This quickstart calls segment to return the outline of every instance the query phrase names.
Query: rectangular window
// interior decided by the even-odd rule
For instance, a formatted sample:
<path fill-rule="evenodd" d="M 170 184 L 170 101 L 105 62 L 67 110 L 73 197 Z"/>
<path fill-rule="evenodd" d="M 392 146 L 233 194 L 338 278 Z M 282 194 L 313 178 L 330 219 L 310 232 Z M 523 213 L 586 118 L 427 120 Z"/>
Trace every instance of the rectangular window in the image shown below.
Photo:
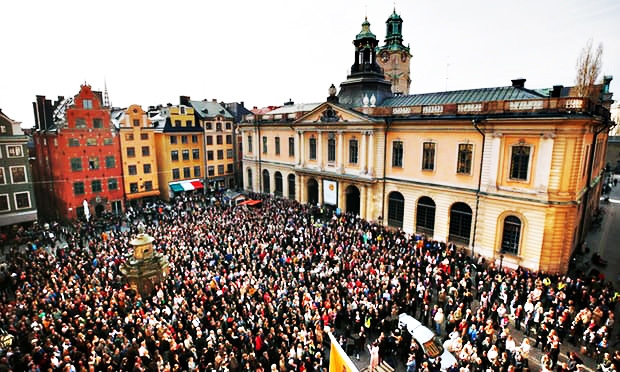
<path fill-rule="evenodd" d="M 83 99 L 83 108 L 86 109 L 93 109 L 92 100 L 88 99 Z"/>
<path fill-rule="evenodd" d="M 97 139 L 95 138 L 88 138 L 86 141 L 86 145 L 89 146 L 97 146 Z"/>
<path fill-rule="evenodd" d="M 153 189 L 153 185 L 152 181 L 145 181 L 144 184 L 145 191 L 152 191 Z"/>
<path fill-rule="evenodd" d="M 138 119 L 133 119 L 133 126 L 137 127 L 140 126 L 140 120 Z"/>
<path fill-rule="evenodd" d="M 23 155 L 22 146 L 20 145 L 7 145 L 7 153 L 9 158 L 20 157 L 24 156 Z"/>
<path fill-rule="evenodd" d="M 113 138 L 104 138 L 103 140 L 103 144 L 106 145 L 112 145 L 113 143 Z"/>
<path fill-rule="evenodd" d="M 178 161 L 179 159 L 178 150 L 172 150 L 171 153 L 171 160 L 174 161 Z"/>
<path fill-rule="evenodd" d="M 251 153 L 252 153 L 252 137 L 250 134 L 248 137 L 248 152 Z"/>
<path fill-rule="evenodd" d="M 76 121 L 76 128 L 86 128 L 86 120 L 83 118 L 77 118 Z"/>
<path fill-rule="evenodd" d="M 289 157 L 293 157 L 295 156 L 294 141 L 294 137 L 289 137 L 288 140 L 288 149 Z"/>
<path fill-rule="evenodd" d="M 226 130 L 231 130 L 232 128 L 232 124 L 230 122 L 226 122 L 226 126 L 225 124 Z"/>
<path fill-rule="evenodd" d="M 222 145 L 223 143 L 223 136 L 221 135 L 217 135 L 216 138 L 216 142 L 218 145 Z"/>
<path fill-rule="evenodd" d="M 24 209 L 29 208 L 31 207 L 30 200 L 30 196 L 29 192 L 20 192 L 14 194 L 16 209 Z"/>
<path fill-rule="evenodd" d="M 233 151 L 232 149 L 228 149 L 227 152 L 227 159 L 232 159 L 233 157 Z"/>
<path fill-rule="evenodd" d="M 176 144 L 178 143 L 177 136 L 173 136 L 175 135 L 171 136 L 170 137 L 170 144 Z"/>
<path fill-rule="evenodd" d="M 402 168 L 403 166 L 403 142 L 401 141 L 393 141 L 392 156 L 392 166 Z"/>
<path fill-rule="evenodd" d="M 127 133 L 129 134 L 125 134 L 125 140 L 129 141 L 133 141 L 134 139 L 134 134 L 132 133 Z"/>
<path fill-rule="evenodd" d="M 267 153 L 268 149 L 268 138 L 265 136 L 263 136 L 262 139 L 262 153 L 265 154 Z"/>
<path fill-rule="evenodd" d="M 146 174 L 150 174 L 152 171 L 151 164 L 143 164 L 143 173 Z"/>
<path fill-rule="evenodd" d="M 530 155 L 531 151 L 531 147 L 526 145 L 517 145 L 512 147 L 510 171 L 510 179 L 515 180 L 524 181 L 528 181 L 529 165 Z"/>
<path fill-rule="evenodd" d="M 200 153 L 199 149 L 192 149 L 192 158 L 195 160 L 199 160 L 200 158 Z"/>
<path fill-rule="evenodd" d="M 100 180 L 93 180 L 91 183 L 92 192 L 101 192 L 102 190 L 102 184 Z"/>
<path fill-rule="evenodd" d="M 214 166 L 209 166 L 208 169 L 208 176 L 211 177 L 215 175 L 215 173 Z"/>
<path fill-rule="evenodd" d="M 218 165 L 218 175 L 223 175 L 224 173 L 224 165 Z"/>
<path fill-rule="evenodd" d="M 137 175 L 137 166 L 135 165 L 129 165 L 128 168 L 128 174 L 131 175 Z"/>
<path fill-rule="evenodd" d="M 88 163 L 89 165 L 89 170 L 95 170 L 99 169 L 99 158 L 97 157 L 89 157 Z"/>
<path fill-rule="evenodd" d="M 79 139 L 75 138 L 69 138 L 68 141 L 68 146 L 73 147 L 80 146 L 80 142 Z"/>
<path fill-rule="evenodd" d="M 459 144 L 458 154 L 457 169 L 457 174 L 471 174 L 472 164 L 473 144 Z"/>
<path fill-rule="evenodd" d="M 183 170 L 183 177 L 186 178 L 190 178 L 191 176 L 191 171 L 190 167 L 184 167 Z"/>
<path fill-rule="evenodd" d="M 7 194 L 4 194 L 0 195 L 0 212 L 8 211 L 10 210 L 9 203 L 9 195 Z"/>
<path fill-rule="evenodd" d="M 186 120 L 186 127 L 192 127 L 193 125 L 193 121 L 191 120 Z"/>
<path fill-rule="evenodd" d="M 138 183 L 136 182 L 132 182 L 134 183 L 130 183 L 130 193 L 137 193 L 138 191 Z"/>
<path fill-rule="evenodd" d="M 115 162 L 115 157 L 113 156 L 106 156 L 105 160 L 106 168 L 114 168 L 116 167 Z"/>
<path fill-rule="evenodd" d="M 336 142 L 335 138 L 329 138 L 328 141 L 328 157 L 327 161 L 332 163 L 336 161 Z"/>
<path fill-rule="evenodd" d="M 81 158 L 72 158 L 70 159 L 71 167 L 72 171 L 81 171 L 82 169 L 82 165 Z"/>
<path fill-rule="evenodd" d="M 6 177 L 5 175 L 4 168 L 0 167 L 0 185 L 6 184 Z"/>
<path fill-rule="evenodd" d="M 83 195 L 84 193 L 84 183 L 82 182 L 75 182 L 73 185 L 74 195 Z"/>
<path fill-rule="evenodd" d="M 113 191 L 118 189 L 118 183 L 117 179 L 113 178 L 109 178 L 111 179 L 108 179 L 108 189 L 109 191 Z"/>
<path fill-rule="evenodd" d="M 233 164 L 229 163 L 228 165 L 227 163 L 227 173 L 233 173 Z"/>
<path fill-rule="evenodd" d="M 194 166 L 194 177 L 201 177 L 201 167 L 199 166 Z"/>
<path fill-rule="evenodd" d="M 188 136 L 186 135 L 182 135 L 181 138 L 181 143 L 184 144 L 188 144 Z"/>
<path fill-rule="evenodd" d="M 232 135 L 226 135 L 226 144 L 232 144 Z"/>
<path fill-rule="evenodd" d="M 135 152 L 135 148 L 133 147 L 127 147 L 126 152 L 127 152 L 127 156 L 128 158 L 132 158 L 136 156 Z"/>
<path fill-rule="evenodd" d="M 98 129 L 103 128 L 103 123 L 102 119 L 98 118 L 94 118 L 96 119 L 93 119 L 93 127 Z"/>
<path fill-rule="evenodd" d="M 148 140 L 149 138 L 149 134 L 147 133 L 142 133 L 140 134 L 141 140 Z"/>
<path fill-rule="evenodd" d="M 198 137 L 197 135 L 192 135 L 191 137 L 193 145 L 194 144 L 198 143 Z"/>
<path fill-rule="evenodd" d="M 182 158 L 185 162 L 186 161 L 190 159 L 190 156 L 189 149 L 183 149 L 182 152 Z"/>
<path fill-rule="evenodd" d="M 181 120 L 175 120 L 174 123 L 174 127 L 181 127 L 181 122 L 182 124 Z"/>
<path fill-rule="evenodd" d="M 223 150 L 217 150 L 217 159 L 219 160 L 223 160 L 224 158 L 224 154 Z"/>
<path fill-rule="evenodd" d="M 206 122 L 206 129 L 208 130 L 212 130 L 212 123 L 210 122 Z"/>
<path fill-rule="evenodd" d="M 280 155 L 280 137 L 275 137 L 275 153 L 276 155 Z"/>
<path fill-rule="evenodd" d="M 142 156 L 145 157 L 150 156 L 150 147 L 148 146 L 142 146 L 141 148 Z"/>
<path fill-rule="evenodd" d="M 172 173 L 173 179 L 178 180 L 176 179 L 180 179 L 180 170 L 178 168 L 174 168 L 173 170 L 172 168 Z"/>
<path fill-rule="evenodd" d="M 222 124 L 221 122 L 217 122 L 216 125 L 216 131 L 222 131 Z"/>
<path fill-rule="evenodd" d="M 356 139 L 351 139 L 349 142 L 349 163 L 352 164 L 357 164 L 358 162 L 358 140 Z"/>
<path fill-rule="evenodd" d="M 211 150 L 207 152 L 207 160 L 209 161 L 214 160 L 214 155 L 213 150 L 212 152 Z"/>
<path fill-rule="evenodd" d="M 423 142 L 423 157 L 422 170 L 433 171 L 435 166 L 435 142 Z"/>
<path fill-rule="evenodd" d="M 312 160 L 316 160 L 316 159 L 317 153 L 316 155 L 317 150 L 316 141 L 316 137 L 315 139 L 314 137 L 309 139 L 309 159 Z"/>
<path fill-rule="evenodd" d="M 213 145 L 213 137 L 211 136 L 207 136 L 206 141 L 208 146 L 209 145 Z"/>

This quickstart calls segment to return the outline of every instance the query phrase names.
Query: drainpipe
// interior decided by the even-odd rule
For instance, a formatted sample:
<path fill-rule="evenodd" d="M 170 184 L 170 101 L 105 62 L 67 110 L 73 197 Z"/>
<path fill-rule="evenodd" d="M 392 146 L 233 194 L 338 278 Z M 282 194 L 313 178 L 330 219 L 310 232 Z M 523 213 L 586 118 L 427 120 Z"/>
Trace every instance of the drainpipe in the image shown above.
<path fill-rule="evenodd" d="M 384 142 L 384 146 L 383 169 L 383 187 L 382 196 L 381 221 L 381 225 L 384 226 L 385 214 L 385 207 L 386 185 L 386 173 L 387 163 L 386 165 L 387 157 L 387 143 L 388 131 L 390 130 L 392 122 L 392 118 L 385 118 Z"/>
<path fill-rule="evenodd" d="M 255 133 L 257 133 L 256 146 L 257 151 L 258 155 L 258 173 L 257 178 L 259 182 L 258 181 L 258 186 L 259 188 L 258 193 L 262 193 L 264 188 L 263 186 L 262 179 L 262 142 L 260 126 L 255 118 L 254 124 L 255 126 Z"/>
<path fill-rule="evenodd" d="M 472 123 L 475 129 L 481 134 L 482 138 L 482 147 L 480 163 L 478 184 L 476 192 L 476 196 L 475 215 L 473 231 L 472 242 L 472 258 L 476 259 L 475 258 L 475 249 L 477 228 L 479 209 L 480 196 L 482 176 L 482 170 L 484 159 L 485 134 L 479 127 L 480 119 L 472 119 Z"/>
<path fill-rule="evenodd" d="M 207 189 L 209 186 L 208 165 L 207 160 L 207 154 L 208 152 L 206 138 L 207 134 L 206 129 L 206 122 L 204 119 L 200 121 L 198 113 L 194 117 L 201 122 L 203 138 L 203 152 L 204 162 L 203 160 L 204 166 L 204 178 L 205 182 L 203 184 L 203 195 L 207 195 Z"/>

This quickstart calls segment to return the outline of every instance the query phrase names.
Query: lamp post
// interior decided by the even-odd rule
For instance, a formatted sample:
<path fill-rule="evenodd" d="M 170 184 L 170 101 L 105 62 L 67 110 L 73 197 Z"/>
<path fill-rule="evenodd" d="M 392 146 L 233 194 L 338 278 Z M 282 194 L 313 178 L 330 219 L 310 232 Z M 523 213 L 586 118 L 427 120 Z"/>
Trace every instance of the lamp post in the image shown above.
<path fill-rule="evenodd" d="M 500 271 L 502 270 L 503 264 L 504 254 L 500 254 Z"/>

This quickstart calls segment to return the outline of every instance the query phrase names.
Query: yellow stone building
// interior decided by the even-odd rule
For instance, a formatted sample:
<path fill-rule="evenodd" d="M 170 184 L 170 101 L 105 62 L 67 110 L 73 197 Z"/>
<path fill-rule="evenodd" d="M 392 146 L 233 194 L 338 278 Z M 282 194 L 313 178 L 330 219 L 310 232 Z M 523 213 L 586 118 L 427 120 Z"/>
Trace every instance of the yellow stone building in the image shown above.
<path fill-rule="evenodd" d="M 203 192 L 204 162 L 203 129 L 194 122 L 194 108 L 183 105 L 175 106 L 170 105 L 149 109 L 149 117 L 154 125 L 155 141 L 157 165 L 159 170 L 158 177 L 161 198 L 168 201 L 175 196 L 190 192 Z"/>
<path fill-rule="evenodd" d="M 145 198 L 156 197 L 160 195 L 157 163 L 155 151 L 155 138 L 153 125 L 146 112 L 138 105 L 132 105 L 125 109 L 112 111 L 111 119 L 119 130 L 125 195 L 126 200 L 130 202 Z"/>
<path fill-rule="evenodd" d="M 608 130 L 612 124 L 609 113 L 611 76 L 606 78 L 597 97 L 573 97 L 570 89 L 559 86 L 538 90 L 525 88 L 525 79 L 516 79 L 508 86 L 426 94 L 394 95 L 376 59 L 376 39 L 366 20 L 354 42 L 357 55 L 350 74 L 337 91 L 333 84 L 326 102 L 306 105 L 287 105 L 263 115 L 248 115 L 239 127 L 243 137 L 244 184 L 246 188 L 346 212 L 410 233 L 424 234 L 438 241 L 453 242 L 475 255 L 479 254 L 508 267 L 523 267 L 551 272 L 566 272 L 571 254 L 583 241 L 592 217 L 597 211 L 601 189 Z"/>

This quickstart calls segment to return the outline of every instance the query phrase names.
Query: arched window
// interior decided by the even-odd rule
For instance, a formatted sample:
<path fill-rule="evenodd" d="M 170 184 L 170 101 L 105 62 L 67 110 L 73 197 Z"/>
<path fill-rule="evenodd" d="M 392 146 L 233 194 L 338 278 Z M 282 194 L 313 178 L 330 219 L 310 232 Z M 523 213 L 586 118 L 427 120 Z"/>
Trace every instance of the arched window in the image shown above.
<path fill-rule="evenodd" d="M 465 244 L 469 244 L 470 236 L 471 232 L 472 212 L 471 208 L 466 203 L 458 202 L 451 207 L 450 212 L 449 240 L 452 241 Z"/>
<path fill-rule="evenodd" d="M 247 170 L 247 188 L 249 191 L 253 191 L 253 183 L 252 174 L 252 170 L 253 169 L 249 168 Z"/>
<path fill-rule="evenodd" d="M 391 192 L 388 197 L 388 226 L 401 228 L 403 227 L 404 205 L 405 200 L 402 194 L 398 192 Z"/>
<path fill-rule="evenodd" d="M 270 189 L 270 180 L 269 171 L 265 169 L 262 173 L 263 191 L 263 193 L 268 194 L 271 192 Z"/>
<path fill-rule="evenodd" d="M 501 248 L 502 253 L 507 253 L 516 255 L 519 253 L 519 249 L 521 234 L 522 225 L 521 220 L 517 217 L 512 215 L 505 217 L 503 225 L 503 230 Z"/>
<path fill-rule="evenodd" d="M 418 202 L 417 208 L 416 219 L 416 232 L 422 233 L 433 237 L 434 232 L 435 214 L 436 207 L 435 203 L 431 198 L 427 197 L 421 197 Z"/>
<path fill-rule="evenodd" d="M 274 192 L 275 196 L 277 196 L 281 197 L 283 194 L 283 184 L 282 175 L 280 172 L 276 172 L 274 175 L 275 181 L 275 188 Z"/>
<path fill-rule="evenodd" d="M 296 196 L 295 181 L 295 175 L 293 174 L 289 174 L 287 178 L 288 180 L 288 198 L 291 200 L 295 200 Z"/>

